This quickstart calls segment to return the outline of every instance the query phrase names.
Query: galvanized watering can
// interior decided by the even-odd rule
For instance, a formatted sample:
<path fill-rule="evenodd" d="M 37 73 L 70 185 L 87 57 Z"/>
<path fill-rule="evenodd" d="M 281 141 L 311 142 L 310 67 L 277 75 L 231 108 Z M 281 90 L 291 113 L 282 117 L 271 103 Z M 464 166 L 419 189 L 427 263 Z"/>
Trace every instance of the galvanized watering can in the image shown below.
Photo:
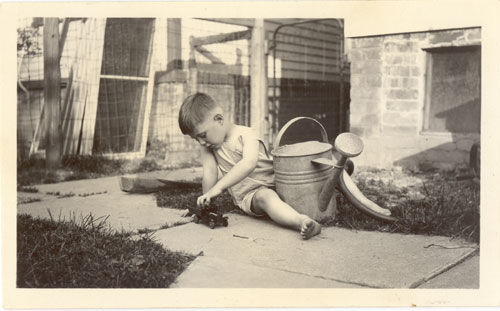
<path fill-rule="evenodd" d="M 285 124 L 276 137 L 275 147 L 272 152 L 275 177 L 276 190 L 280 197 L 300 213 L 305 214 L 314 219 L 319 220 L 329 217 L 334 217 L 336 210 L 336 202 L 334 194 L 336 188 L 340 190 L 347 199 L 358 209 L 371 216 L 384 221 L 395 221 L 396 219 L 390 216 L 390 211 L 382 208 L 365 197 L 353 182 L 344 168 L 349 157 L 357 157 L 363 150 L 363 143 L 359 137 L 351 133 L 341 133 L 335 140 L 335 151 L 339 154 L 334 157 L 332 152 L 334 147 L 329 143 L 326 131 L 320 122 L 312 118 L 304 117 L 297 117 Z M 310 120 L 321 130 L 322 142 L 310 141 L 288 145 L 280 146 L 281 139 L 289 127 L 299 121 Z"/>

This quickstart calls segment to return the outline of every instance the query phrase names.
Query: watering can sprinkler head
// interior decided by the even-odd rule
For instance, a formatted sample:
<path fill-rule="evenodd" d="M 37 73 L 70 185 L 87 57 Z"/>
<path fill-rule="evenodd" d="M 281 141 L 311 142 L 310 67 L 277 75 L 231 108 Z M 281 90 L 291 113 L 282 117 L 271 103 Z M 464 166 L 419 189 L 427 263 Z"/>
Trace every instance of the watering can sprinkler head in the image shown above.
<path fill-rule="evenodd" d="M 335 150 L 339 153 L 341 157 L 335 162 L 334 160 L 325 158 L 317 158 L 312 160 L 313 163 L 327 165 L 340 169 L 344 168 L 344 166 L 348 158 L 358 156 L 363 150 L 363 143 L 361 139 L 356 135 L 352 133 L 346 132 L 338 135 L 334 143 Z"/>
<path fill-rule="evenodd" d="M 346 132 L 339 134 L 335 140 L 334 145 L 335 149 L 341 156 L 337 163 L 337 164 L 333 166 L 337 169 L 343 169 L 345 165 L 348 158 L 358 156 L 363 150 L 363 143 L 361 139 L 356 135 L 352 133 Z"/>
<path fill-rule="evenodd" d="M 335 140 L 334 146 L 337 151 L 344 157 L 355 157 L 359 155 L 363 150 L 363 143 L 361 139 L 356 135 L 352 133 L 346 132 L 338 135 L 338 136 Z"/>

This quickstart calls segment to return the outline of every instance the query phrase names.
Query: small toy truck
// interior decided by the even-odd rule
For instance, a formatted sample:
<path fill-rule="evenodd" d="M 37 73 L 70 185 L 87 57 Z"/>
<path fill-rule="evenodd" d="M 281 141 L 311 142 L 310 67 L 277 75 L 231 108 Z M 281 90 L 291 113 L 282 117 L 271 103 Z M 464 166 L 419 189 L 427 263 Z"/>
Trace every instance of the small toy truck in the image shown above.
<path fill-rule="evenodd" d="M 201 207 L 193 206 L 195 207 L 189 207 L 189 211 L 192 215 L 194 223 L 204 222 L 209 224 L 207 225 L 212 229 L 214 229 L 216 225 L 222 225 L 226 227 L 228 226 L 228 217 L 223 216 L 223 214 L 219 213 L 215 206 Z"/>

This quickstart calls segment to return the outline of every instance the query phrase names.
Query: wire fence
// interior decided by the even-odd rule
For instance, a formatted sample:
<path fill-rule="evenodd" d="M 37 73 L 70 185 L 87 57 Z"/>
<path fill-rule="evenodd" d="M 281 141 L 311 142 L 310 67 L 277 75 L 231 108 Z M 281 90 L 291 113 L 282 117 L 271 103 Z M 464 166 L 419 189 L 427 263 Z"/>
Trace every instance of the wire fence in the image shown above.
<path fill-rule="evenodd" d="M 178 128 L 178 112 L 184 98 L 195 92 L 205 92 L 222 104 L 234 123 L 250 126 L 251 100 L 250 56 L 252 19 L 215 20 L 178 18 L 65 18 L 59 20 L 59 39 L 61 83 L 60 92 L 62 147 L 63 154 L 100 154 L 121 157 L 139 157 L 151 151 L 160 151 L 173 163 L 192 158 L 197 149 L 196 142 L 183 135 Z M 274 131 L 289 119 L 300 114 L 325 119 L 338 117 L 335 101 L 339 100 L 338 74 L 341 31 L 336 22 L 326 21 L 304 25 L 284 27 L 279 33 L 274 55 L 269 53 L 267 63 L 271 121 Z M 44 97 L 43 17 L 18 20 L 18 115 L 17 120 L 18 160 L 22 161 L 34 155 L 44 155 L 47 130 Z M 274 32 L 279 25 L 295 20 L 266 20 L 266 41 L 271 41 Z M 277 83 L 275 77 L 276 62 L 279 66 Z"/>
<path fill-rule="evenodd" d="M 204 92 L 223 105 L 229 117 L 237 124 L 249 125 L 249 112 L 250 100 L 250 85 L 249 68 L 250 64 L 249 43 L 249 38 L 236 39 L 230 35 L 243 31 L 249 31 L 248 27 L 195 19 L 174 19 L 168 21 L 167 41 L 171 43 L 168 50 L 166 71 L 161 71 L 157 73 L 150 128 L 151 143 L 158 142 L 165 144 L 169 158 L 174 162 L 178 159 L 191 157 L 191 153 L 196 152 L 198 146 L 196 142 L 183 136 L 178 129 L 178 112 L 183 100 L 186 96 L 195 92 Z"/>
<path fill-rule="evenodd" d="M 198 91 L 207 93 L 223 104 L 235 123 L 248 125 L 249 89 L 249 37 L 231 39 L 226 35 L 239 31 L 248 31 L 248 27 L 195 19 L 103 18 L 60 19 L 59 35 L 62 52 L 60 59 L 61 77 L 61 110 L 64 154 L 110 154 L 128 156 L 144 154 L 145 148 L 154 148 L 154 143 L 163 144 L 170 151 L 194 150 L 196 145 L 180 133 L 177 122 L 178 110 L 183 99 L 190 93 Z M 43 44 L 43 18 L 31 18 L 18 21 L 18 152 L 20 161 L 26 159 L 31 155 L 44 152 L 45 140 Z"/>

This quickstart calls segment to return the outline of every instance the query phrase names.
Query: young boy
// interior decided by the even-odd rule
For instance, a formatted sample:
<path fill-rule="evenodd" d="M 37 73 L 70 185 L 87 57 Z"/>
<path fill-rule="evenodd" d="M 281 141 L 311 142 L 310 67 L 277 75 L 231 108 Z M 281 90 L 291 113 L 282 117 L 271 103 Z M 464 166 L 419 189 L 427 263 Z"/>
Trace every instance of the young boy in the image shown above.
<path fill-rule="evenodd" d="M 282 201 L 274 190 L 274 174 L 272 160 L 268 154 L 263 141 L 258 138 L 255 131 L 250 128 L 233 124 L 225 115 L 222 107 L 206 94 L 197 93 L 186 98 L 181 107 L 179 115 L 179 125 L 183 134 L 189 135 L 201 145 L 201 156 L 203 167 L 203 179 L 202 183 L 203 195 L 197 198 L 197 206 L 207 206 L 211 200 L 227 189 L 231 195 L 235 204 L 247 214 L 257 217 L 267 215 L 275 222 L 281 225 L 298 230 L 304 239 L 308 239 L 320 233 L 321 227 L 318 223 L 306 215 L 300 214 L 288 204 Z M 224 177 L 218 179 L 219 170 Z"/>

